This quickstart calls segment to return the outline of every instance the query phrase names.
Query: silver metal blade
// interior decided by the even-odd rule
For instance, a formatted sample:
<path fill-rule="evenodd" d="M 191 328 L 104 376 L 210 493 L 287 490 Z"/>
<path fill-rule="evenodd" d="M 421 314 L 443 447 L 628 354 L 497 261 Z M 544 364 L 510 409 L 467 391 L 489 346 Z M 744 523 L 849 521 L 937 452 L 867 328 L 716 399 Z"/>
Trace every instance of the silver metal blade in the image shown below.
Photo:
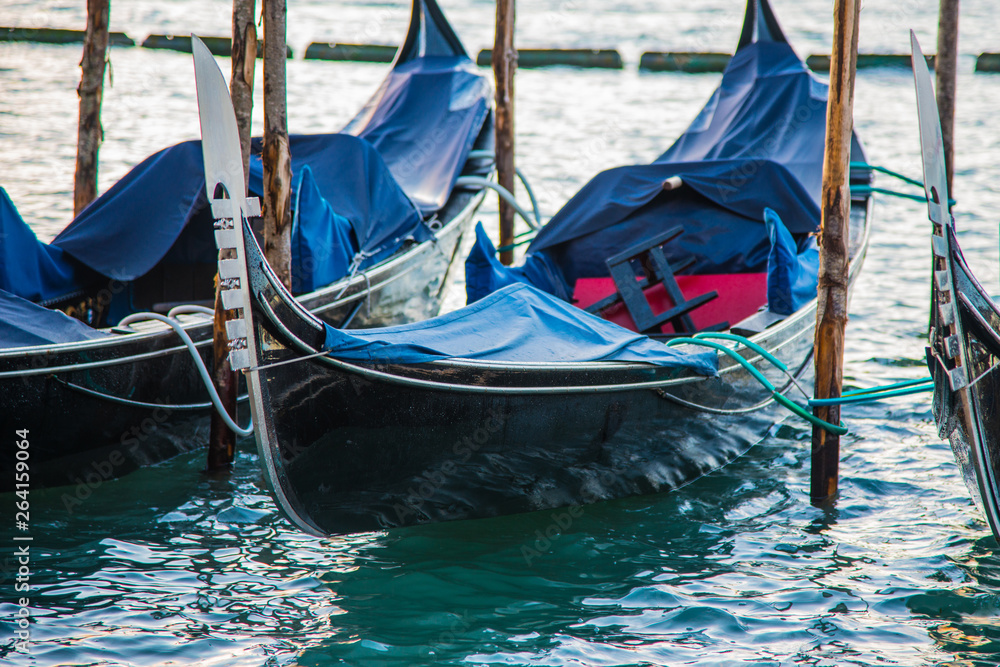
<path fill-rule="evenodd" d="M 238 230 L 242 209 L 243 217 L 249 217 L 246 204 L 245 179 L 237 122 L 226 82 L 210 51 L 198 37 L 192 35 L 192 46 L 202 138 L 202 146 L 206 180 L 206 190 L 209 200 L 215 199 L 216 186 L 221 184 L 233 206 L 232 215 L 226 215 L 236 221 Z"/>
<path fill-rule="evenodd" d="M 944 225 L 952 225 L 952 220 L 948 206 L 949 198 L 943 140 L 936 100 L 930 75 L 925 58 L 913 31 L 911 30 L 912 67 L 915 83 L 925 189 L 928 205 L 929 217 L 933 222 Z"/>

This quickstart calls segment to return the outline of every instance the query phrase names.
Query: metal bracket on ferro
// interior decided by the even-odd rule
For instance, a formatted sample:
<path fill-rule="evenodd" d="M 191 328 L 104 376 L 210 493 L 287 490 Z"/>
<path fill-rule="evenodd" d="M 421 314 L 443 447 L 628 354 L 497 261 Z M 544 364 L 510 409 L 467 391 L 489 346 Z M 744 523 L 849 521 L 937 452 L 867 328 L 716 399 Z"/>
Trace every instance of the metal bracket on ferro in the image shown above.
<path fill-rule="evenodd" d="M 946 258 L 948 255 L 948 245 L 947 240 L 943 237 L 935 234 L 931 236 L 932 244 L 932 251 L 935 257 Z"/>
<path fill-rule="evenodd" d="M 959 366 L 947 371 L 950 386 L 953 391 L 957 391 L 967 386 L 968 380 L 963 366 Z"/>
<path fill-rule="evenodd" d="M 213 199 L 211 202 L 212 214 L 214 219 L 234 219 L 231 215 L 233 200 L 227 199 Z M 241 203 L 241 208 L 245 217 L 261 217 L 261 206 L 259 198 L 255 197 L 246 197 Z"/>
<path fill-rule="evenodd" d="M 945 352 L 949 358 L 954 359 L 959 357 L 961 351 L 959 337 L 953 334 L 945 338 L 943 342 Z"/>
<path fill-rule="evenodd" d="M 949 290 L 951 277 L 948 269 L 934 271 L 934 275 L 938 289 L 942 291 Z"/>
<path fill-rule="evenodd" d="M 941 323 L 945 326 L 949 326 L 954 323 L 955 319 L 954 309 L 950 303 L 947 304 L 941 303 L 938 310 Z"/>

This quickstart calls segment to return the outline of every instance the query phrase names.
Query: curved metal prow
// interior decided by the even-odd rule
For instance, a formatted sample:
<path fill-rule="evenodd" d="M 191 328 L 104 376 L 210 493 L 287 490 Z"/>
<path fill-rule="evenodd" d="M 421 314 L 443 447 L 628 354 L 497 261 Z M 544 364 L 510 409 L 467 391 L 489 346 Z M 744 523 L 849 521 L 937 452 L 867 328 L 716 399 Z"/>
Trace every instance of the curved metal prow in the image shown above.
<path fill-rule="evenodd" d="M 949 195 L 948 191 L 943 139 L 935 94 L 926 60 L 914 33 L 911 29 L 912 66 L 916 92 L 925 193 L 927 198 L 929 218 L 934 222 L 946 226 L 953 226 L 953 220 L 948 207 Z"/>
<path fill-rule="evenodd" d="M 276 464 L 270 442 L 272 427 L 265 415 L 259 369 L 255 364 L 260 356 L 251 303 L 251 286 L 245 233 L 252 236 L 247 218 L 260 216 L 259 199 L 244 197 L 244 171 L 235 115 L 225 79 L 207 48 L 196 36 L 192 40 L 207 189 L 216 223 L 215 236 L 219 249 L 228 248 L 235 253 L 236 259 L 219 260 L 219 280 L 227 282 L 227 289 L 220 291 L 224 309 L 240 312 L 238 317 L 226 322 L 227 336 L 230 342 L 230 361 L 233 369 L 243 370 L 247 381 L 252 416 L 258 448 L 265 474 L 276 502 L 282 510 L 298 527 L 307 532 L 316 533 L 315 527 L 298 521 L 287 497 L 276 483 Z"/>
<path fill-rule="evenodd" d="M 395 58 L 393 66 L 411 61 L 419 57 L 430 56 L 469 56 L 466 50 L 435 0 L 413 0 L 409 27 L 406 37 Z"/>
<path fill-rule="evenodd" d="M 741 37 L 738 43 L 737 50 L 756 42 L 768 42 L 789 43 L 782 31 L 770 6 L 768 0 L 748 0 Z"/>
<path fill-rule="evenodd" d="M 216 221 L 215 237 L 219 249 L 231 249 L 236 253 L 237 259 L 219 260 L 219 281 L 240 281 L 240 285 L 248 284 L 244 247 L 240 236 L 243 220 L 261 215 L 259 199 L 245 197 L 245 177 L 236 118 L 225 79 L 209 50 L 199 38 L 192 34 L 192 44 L 207 193 L 211 204 L 213 217 Z M 227 336 L 230 341 L 230 363 L 234 370 L 250 368 L 253 331 L 245 319 L 248 308 L 243 291 L 237 287 L 221 291 L 222 304 L 228 310 L 242 310 L 243 316 L 227 321 Z"/>

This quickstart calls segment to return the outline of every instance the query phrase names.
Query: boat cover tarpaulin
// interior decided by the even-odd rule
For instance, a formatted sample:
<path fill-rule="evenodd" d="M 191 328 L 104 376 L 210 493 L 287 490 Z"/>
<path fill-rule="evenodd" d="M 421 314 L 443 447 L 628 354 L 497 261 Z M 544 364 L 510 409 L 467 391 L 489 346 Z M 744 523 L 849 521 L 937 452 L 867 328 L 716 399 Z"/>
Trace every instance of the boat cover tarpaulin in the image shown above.
<path fill-rule="evenodd" d="M 295 199 L 292 205 L 293 211 L 292 234 L 292 293 L 307 293 L 329 284 L 348 274 L 352 260 L 357 255 L 357 246 L 350 221 L 336 212 L 327 200 L 323 198 L 313 176 L 311 168 L 307 164 L 299 171 Z"/>
<path fill-rule="evenodd" d="M 48 309 L 0 289 L 0 349 L 74 342 L 106 337 L 110 335 L 94 329 L 58 311 Z"/>
<path fill-rule="evenodd" d="M 294 183 L 301 183 L 298 172 L 308 163 L 316 189 L 304 199 L 315 206 L 310 214 L 325 215 L 327 210 L 350 221 L 362 269 L 394 253 L 409 238 L 420 242 L 431 237 L 420 217 L 437 211 L 445 202 L 489 113 L 490 85 L 475 68 L 434 0 L 414 0 L 410 29 L 395 64 L 377 93 L 343 134 L 293 135 L 290 139 Z M 6 262 L 3 268 L 11 273 L 14 292 L 33 299 L 51 298 L 82 287 L 71 280 L 64 292 L 72 264 L 59 261 L 63 251 L 104 276 L 128 282 L 145 274 L 165 257 L 191 221 L 209 222 L 200 143 L 187 141 L 160 151 L 140 163 L 86 209 L 48 246 L 37 242 L 9 243 L 13 256 L 25 258 L 24 265 Z M 304 253 L 292 261 L 300 269 L 322 260 L 317 272 L 299 276 L 301 285 L 321 286 L 340 278 L 330 267 L 343 265 L 340 257 L 327 257 L 331 233 L 340 233 L 304 223 L 294 246 Z M 261 171 L 259 158 L 252 162 L 251 194 L 261 195 Z M 8 253 L 8 245 L 0 236 L 0 254 Z M 260 139 L 255 141 L 255 153 L 260 153 Z M 215 261 L 212 256 L 197 261 Z"/>
<path fill-rule="evenodd" d="M 429 240 L 430 234 L 415 206 L 396 182 L 379 153 L 365 140 L 346 134 L 327 134 L 323 135 L 293 135 L 289 138 L 293 176 L 308 164 L 319 193 L 333 211 L 350 221 L 359 250 L 365 254 L 364 266 L 369 266 L 392 254 L 408 238 L 420 241 Z M 261 140 L 254 140 L 250 168 L 250 191 L 259 195 L 263 193 L 263 167 L 259 156 Z M 315 241 L 316 252 L 322 252 L 323 238 Z M 303 240 L 313 244 L 313 239 L 307 235 Z"/>
<path fill-rule="evenodd" d="M 767 301 L 770 312 L 781 315 L 790 315 L 816 297 L 817 293 L 819 262 L 819 250 L 813 237 L 808 238 L 805 249 L 799 252 L 791 234 L 775 211 L 765 207 L 764 217 L 766 229 L 771 243 L 771 250 L 768 257 L 767 286 Z"/>
<path fill-rule="evenodd" d="M 503 288 L 472 305 L 426 321 L 386 328 L 344 331 L 327 325 L 325 349 L 334 357 L 345 361 L 411 364 L 450 358 L 461 358 L 501 362 L 576 362 L 609 361 L 643 362 L 660 366 L 687 370 L 700 375 L 711 376 L 717 373 L 717 357 L 714 351 L 680 351 L 601 319 L 550 295 L 524 284 L 514 284 Z"/>
<path fill-rule="evenodd" d="M 762 219 L 765 206 L 777 212 L 803 251 L 809 233 L 819 228 L 827 85 L 817 80 L 788 45 L 766 3 L 750 2 L 740 46 L 728 65 L 717 90 L 683 135 L 652 164 L 621 167 L 598 174 L 551 219 L 529 246 L 528 254 L 548 254 L 572 286 L 579 277 L 595 278 L 608 276 L 605 260 L 673 226 L 683 224 L 684 234 L 663 247 L 668 261 L 675 262 L 691 257 L 696 261 L 686 272 L 696 274 L 764 272 L 771 245 Z M 682 187 L 665 192 L 662 185 L 671 177 L 681 177 Z M 852 151 L 854 160 L 864 158 L 855 136 Z"/>
<path fill-rule="evenodd" d="M 79 289 L 81 280 L 77 269 L 60 248 L 50 246 L 39 241 L 35 234 L 20 216 L 4 189 L 0 187 L 0 289 L 32 301 L 42 302 L 66 296 Z"/>
<path fill-rule="evenodd" d="M 471 304 L 507 285 L 518 283 L 528 284 L 566 301 L 571 299 L 572 290 L 566 285 L 559 268 L 554 264 L 546 253 L 529 254 L 521 266 L 509 267 L 502 265 L 497 256 L 496 249 L 481 222 L 476 222 L 476 240 L 465 263 L 467 303 Z"/>
<path fill-rule="evenodd" d="M 698 117 L 672 147 L 651 164 L 617 168 L 599 174 L 560 210 L 532 242 L 528 252 L 548 251 L 573 283 L 577 277 L 600 277 L 608 274 L 603 260 L 677 223 L 683 224 L 685 233 L 666 247 L 668 261 L 694 255 L 696 262 L 690 273 L 727 273 L 763 271 L 770 244 L 762 220 L 765 205 L 776 211 L 791 232 L 801 237 L 818 229 L 827 86 L 817 81 L 785 42 L 755 42 L 737 51 L 724 73 L 722 83 Z M 677 175 L 683 180 L 682 188 L 664 193 L 663 182 Z"/>
<path fill-rule="evenodd" d="M 163 150 L 142 162 L 82 212 L 52 243 L 101 274 L 124 281 L 132 280 L 146 273 L 166 255 L 188 223 L 207 209 L 200 141 L 188 141 Z M 360 250 L 373 257 L 389 254 L 406 238 L 427 239 L 429 235 L 416 209 L 396 183 L 375 149 L 364 140 L 348 135 L 329 134 L 325 135 L 294 135 L 290 137 L 293 173 L 308 164 L 311 168 L 320 194 L 336 212 L 351 221 Z M 262 169 L 259 157 L 251 158 L 250 192 L 258 196 L 262 195 Z M 316 252 L 321 252 L 326 238 L 315 239 Z M 303 242 L 311 244 L 315 241 L 307 234 Z"/>
<path fill-rule="evenodd" d="M 51 245 L 60 248 L 102 275 L 122 281 L 131 281 L 145 274 L 166 255 L 189 221 L 208 206 L 200 141 L 186 141 L 160 151 L 145 159 L 87 207 L 53 240 Z"/>
<path fill-rule="evenodd" d="M 444 206 L 463 168 L 488 115 L 492 93 L 489 83 L 476 71 L 474 63 L 467 57 L 427 57 L 395 68 L 382 85 L 379 103 L 364 126 L 348 126 L 348 130 L 371 142 L 384 157 L 393 175 L 424 215 L 434 214 Z"/>
<path fill-rule="evenodd" d="M 489 81 L 479 71 L 435 3 L 428 0 L 414 0 L 407 38 L 400 49 L 392 69 L 380 87 L 356 117 L 345 127 L 344 131 L 364 138 L 379 150 L 393 175 L 425 216 L 440 210 L 446 202 L 489 115 L 492 93 Z"/>

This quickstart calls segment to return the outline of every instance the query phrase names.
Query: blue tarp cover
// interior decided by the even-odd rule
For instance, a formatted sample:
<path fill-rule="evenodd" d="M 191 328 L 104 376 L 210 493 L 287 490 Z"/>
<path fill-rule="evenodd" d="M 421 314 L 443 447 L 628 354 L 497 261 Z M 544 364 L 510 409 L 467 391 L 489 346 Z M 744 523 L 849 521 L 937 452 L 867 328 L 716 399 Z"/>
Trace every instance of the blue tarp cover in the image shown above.
<path fill-rule="evenodd" d="M 344 131 L 366 139 L 379 150 L 395 178 L 425 216 L 432 214 L 443 207 L 489 114 L 493 94 L 489 81 L 476 67 L 435 2 L 431 0 L 414 0 L 407 37 L 400 49 L 393 67 L 381 86 Z"/>
<path fill-rule="evenodd" d="M 131 281 L 148 272 L 166 255 L 191 218 L 208 207 L 205 191 L 205 179 L 200 141 L 187 141 L 162 150 L 147 158 L 88 206 L 53 240 L 52 245 L 62 249 L 100 274 L 123 281 Z"/>
<path fill-rule="evenodd" d="M 0 290 L 0 349 L 74 342 L 107 337 L 108 334 L 93 329 L 61 312 L 48 309 L 4 291 Z"/>
<path fill-rule="evenodd" d="M 357 245 L 350 220 L 335 212 L 327 200 L 323 198 L 315 181 L 310 167 L 306 165 L 299 171 L 295 199 L 293 203 L 292 254 L 292 283 L 293 293 L 307 293 L 334 282 L 348 273 L 350 265 L 357 252 Z"/>
<path fill-rule="evenodd" d="M 807 234 L 819 228 L 827 85 L 817 80 L 788 45 L 766 3 L 750 1 L 739 48 L 725 70 L 719 87 L 683 135 L 652 164 L 614 168 L 597 175 L 551 219 L 529 246 L 527 262 L 544 255 L 561 270 L 566 283 L 572 286 L 579 277 L 607 277 L 606 259 L 680 223 L 685 234 L 663 247 L 668 261 L 675 262 L 692 257 L 696 262 L 685 272 L 694 274 L 764 272 L 772 246 L 764 222 L 764 207 L 773 209 L 794 237 L 799 253 L 809 244 Z M 470 293 L 479 295 L 514 279 L 535 284 L 528 273 L 508 273 L 502 280 L 495 268 L 478 261 L 466 275 Z M 678 175 L 684 183 L 679 189 L 664 192 L 664 181 Z M 864 155 L 855 136 L 851 147 L 856 159 Z M 535 285 L 548 290 L 544 282 Z"/>
<path fill-rule="evenodd" d="M 421 241 L 429 239 L 430 234 L 416 208 L 392 176 L 380 154 L 365 140 L 346 134 L 292 135 L 290 141 L 293 175 L 308 165 L 319 194 L 334 212 L 350 221 L 358 248 L 367 258 L 362 266 L 368 266 L 392 255 L 407 238 Z M 253 140 L 254 154 L 250 162 L 250 192 L 260 195 L 263 191 L 263 167 L 259 156 L 260 140 Z M 305 235 L 302 240 L 314 246 L 313 252 L 322 254 L 325 240 Z M 316 228 L 322 236 L 326 233 Z"/>
<path fill-rule="evenodd" d="M 682 223 L 686 233 L 666 247 L 668 261 L 690 256 L 697 258 L 690 273 L 727 273 L 763 271 L 770 244 L 762 220 L 765 205 L 776 211 L 791 232 L 801 235 L 818 229 L 827 86 L 816 80 L 786 42 L 753 42 L 736 53 L 726 69 L 721 84 L 700 114 L 673 146 L 651 164 L 617 168 L 599 174 L 559 211 L 533 241 L 528 252 L 549 252 L 572 283 L 576 278 L 607 276 L 604 259 L 672 225 Z M 679 190 L 663 192 L 662 183 L 675 175 L 685 183 Z"/>
<path fill-rule="evenodd" d="M 507 267 L 501 264 L 496 254 L 496 250 L 481 222 L 476 222 L 476 240 L 470 253 L 465 262 L 467 303 L 471 304 L 507 285 L 518 283 L 528 284 L 566 301 L 571 299 L 572 291 L 564 281 L 560 270 L 544 252 L 526 256 L 523 266 Z"/>
<path fill-rule="evenodd" d="M 300 172 L 307 163 L 313 172 L 307 196 L 292 195 L 307 209 L 299 213 L 296 267 L 307 271 L 298 277 L 304 292 L 339 279 L 334 267 L 346 267 L 342 257 L 329 256 L 333 236 L 342 241 L 342 229 L 322 229 L 320 219 L 349 220 L 353 230 L 354 250 L 363 253 L 362 269 L 390 256 L 409 238 L 420 242 L 431 237 L 420 217 L 437 211 L 446 201 L 489 112 L 490 84 L 476 69 L 434 0 L 414 0 L 410 29 L 392 70 L 364 109 L 342 134 L 298 135 L 289 137 L 295 183 L 301 183 Z M 149 156 L 75 218 L 49 246 L 39 243 L 26 226 L 11 234 L 16 213 L 8 201 L 0 204 L 0 245 L 0 255 L 6 260 L 0 270 L 1 286 L 32 299 L 51 299 L 82 287 L 73 275 L 74 266 L 62 256 L 63 252 L 102 275 L 124 281 L 136 280 L 165 258 L 191 221 L 209 223 L 200 142 L 186 141 Z M 259 157 L 251 162 L 251 193 L 259 195 L 262 190 Z M 209 247 L 207 256 L 185 257 L 186 261 L 215 261 Z M 260 154 L 260 140 L 255 140 L 255 153 Z"/>
<path fill-rule="evenodd" d="M 381 153 L 394 177 L 426 216 L 443 208 L 489 113 L 492 89 L 468 56 L 445 57 L 427 57 L 395 67 L 377 92 L 378 105 L 366 109 L 345 129 L 371 142 Z"/>
<path fill-rule="evenodd" d="M 790 315 L 816 297 L 817 293 L 819 262 L 819 251 L 813 236 L 809 238 L 803 251 L 798 253 L 794 240 L 777 213 L 766 207 L 764 213 L 765 224 L 771 244 L 771 249 L 768 259 L 767 282 L 767 300 L 769 311 L 781 315 Z"/>
<path fill-rule="evenodd" d="M 527 285 L 514 284 L 503 288 L 472 305 L 426 321 L 386 328 L 344 331 L 327 325 L 326 348 L 334 358 L 350 361 L 385 363 L 420 363 L 447 358 L 463 358 L 503 362 L 568 362 L 613 361 L 644 362 L 660 366 L 686 369 L 705 376 L 716 375 L 717 353 L 709 351 L 680 351 L 601 319 Z"/>
<path fill-rule="evenodd" d="M 40 242 L 19 214 L 4 189 L 0 186 L 0 289 L 29 300 L 41 302 L 69 295 L 80 287 L 82 280 L 76 267 L 65 255 L 63 250 Z"/>

